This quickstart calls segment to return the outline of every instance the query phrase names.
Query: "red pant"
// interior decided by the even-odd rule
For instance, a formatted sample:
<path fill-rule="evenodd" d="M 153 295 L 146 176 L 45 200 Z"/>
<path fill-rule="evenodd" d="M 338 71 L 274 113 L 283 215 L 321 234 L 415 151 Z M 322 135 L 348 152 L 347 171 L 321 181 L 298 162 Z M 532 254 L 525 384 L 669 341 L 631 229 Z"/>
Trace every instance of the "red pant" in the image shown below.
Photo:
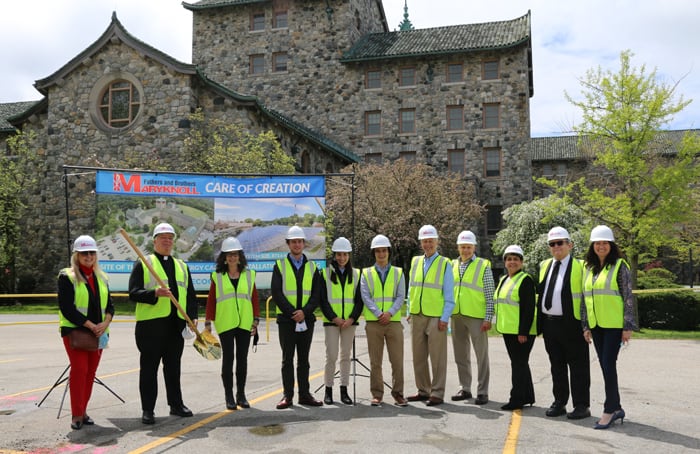
<path fill-rule="evenodd" d="M 70 347 L 69 336 L 64 336 L 63 341 L 70 363 L 69 382 L 71 402 L 71 411 L 73 417 L 85 416 L 87 404 L 90 398 L 97 369 L 101 358 L 102 350 L 92 351 L 75 350 Z"/>

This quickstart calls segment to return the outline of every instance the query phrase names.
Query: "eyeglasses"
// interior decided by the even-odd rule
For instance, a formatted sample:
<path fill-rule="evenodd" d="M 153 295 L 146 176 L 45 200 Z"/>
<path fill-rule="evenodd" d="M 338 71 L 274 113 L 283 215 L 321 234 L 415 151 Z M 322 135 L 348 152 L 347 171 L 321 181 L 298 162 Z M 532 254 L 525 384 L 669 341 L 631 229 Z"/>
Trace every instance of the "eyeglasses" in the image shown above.
<path fill-rule="evenodd" d="M 96 251 L 80 251 L 79 253 L 81 256 L 96 255 Z"/>
<path fill-rule="evenodd" d="M 548 243 L 549 245 L 549 247 L 560 246 L 566 243 L 565 242 L 564 240 L 559 240 L 557 241 L 553 241 Z"/>

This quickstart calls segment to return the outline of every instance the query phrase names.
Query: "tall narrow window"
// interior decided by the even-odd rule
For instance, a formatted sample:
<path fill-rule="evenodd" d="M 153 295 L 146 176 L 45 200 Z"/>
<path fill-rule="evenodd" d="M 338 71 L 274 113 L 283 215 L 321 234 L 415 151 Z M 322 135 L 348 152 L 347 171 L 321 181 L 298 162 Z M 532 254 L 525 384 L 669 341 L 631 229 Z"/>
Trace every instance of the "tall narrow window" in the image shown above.
<path fill-rule="evenodd" d="M 369 111 L 365 113 L 365 136 L 377 136 L 381 134 L 381 111 Z"/>
<path fill-rule="evenodd" d="M 415 111 L 414 107 L 409 109 L 400 109 L 399 114 L 399 132 L 402 134 L 413 134 L 416 132 L 415 123 Z"/>
<path fill-rule="evenodd" d="M 250 74 L 262 74 L 264 71 L 264 66 L 265 62 L 264 55 L 260 54 L 250 55 Z"/>
<path fill-rule="evenodd" d="M 462 175 L 466 174 L 465 173 L 465 154 L 464 149 L 456 149 L 452 150 L 448 150 L 448 171 Z"/>
<path fill-rule="evenodd" d="M 399 159 L 402 159 L 407 161 L 408 162 L 415 162 L 416 160 L 416 152 L 414 151 L 403 151 L 399 152 Z"/>
<path fill-rule="evenodd" d="M 500 79 L 499 70 L 499 60 L 494 60 L 492 61 L 484 61 L 482 65 L 482 79 L 486 80 Z"/>
<path fill-rule="evenodd" d="M 251 14 L 250 25 L 250 31 L 261 31 L 265 29 L 265 16 L 264 12 L 260 12 Z"/>
<path fill-rule="evenodd" d="M 452 64 L 448 64 L 447 68 L 447 72 L 446 81 L 449 83 L 455 82 L 459 82 L 463 81 L 463 65 L 460 63 L 454 63 Z"/>
<path fill-rule="evenodd" d="M 452 106 L 447 106 L 447 130 L 451 131 L 460 130 L 464 130 L 464 124 L 463 105 L 454 105 Z"/>
<path fill-rule="evenodd" d="M 498 148 L 488 148 L 484 150 L 485 176 L 488 177 L 501 177 L 501 150 Z"/>
<path fill-rule="evenodd" d="M 139 92 L 134 85 L 125 80 L 118 80 L 110 84 L 104 91 L 100 98 L 100 102 L 98 106 L 103 119 L 108 126 L 115 128 L 122 128 L 128 126 L 134 120 L 140 109 L 140 99 Z"/>
<path fill-rule="evenodd" d="M 414 67 L 409 67 L 405 68 L 401 68 L 399 72 L 399 86 L 414 86 L 416 83 L 416 76 Z"/>
<path fill-rule="evenodd" d="M 382 157 L 381 153 L 366 153 L 364 157 L 364 161 L 367 163 L 371 163 L 380 164 L 382 161 Z"/>
<path fill-rule="evenodd" d="M 381 88 L 381 72 L 375 69 L 371 69 L 366 71 L 365 78 L 365 89 L 376 89 Z"/>
<path fill-rule="evenodd" d="M 273 54 L 273 72 L 286 72 L 288 68 L 287 69 L 288 56 L 286 52 L 281 52 Z"/>
<path fill-rule="evenodd" d="M 288 15 L 287 10 L 282 10 L 280 11 L 275 11 L 273 17 L 273 29 L 285 28 L 289 27 L 288 26 Z"/>
<path fill-rule="evenodd" d="M 487 129 L 498 128 L 500 127 L 500 121 L 499 117 L 500 103 L 485 103 L 483 106 L 483 128 Z"/>
<path fill-rule="evenodd" d="M 502 228 L 502 206 L 498 205 L 489 205 L 487 208 L 487 234 L 495 234 L 499 232 Z"/>

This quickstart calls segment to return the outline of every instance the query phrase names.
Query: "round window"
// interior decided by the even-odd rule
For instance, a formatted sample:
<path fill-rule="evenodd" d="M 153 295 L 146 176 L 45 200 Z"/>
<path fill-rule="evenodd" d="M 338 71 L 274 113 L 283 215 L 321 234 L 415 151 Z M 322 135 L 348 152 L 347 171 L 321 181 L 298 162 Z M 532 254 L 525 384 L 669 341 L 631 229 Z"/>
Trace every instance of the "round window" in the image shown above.
<path fill-rule="evenodd" d="M 99 98 L 98 109 L 101 117 L 105 124 L 113 128 L 123 128 L 129 126 L 136 118 L 141 106 L 141 101 L 139 91 L 135 85 L 124 79 L 111 82 L 104 90 Z"/>

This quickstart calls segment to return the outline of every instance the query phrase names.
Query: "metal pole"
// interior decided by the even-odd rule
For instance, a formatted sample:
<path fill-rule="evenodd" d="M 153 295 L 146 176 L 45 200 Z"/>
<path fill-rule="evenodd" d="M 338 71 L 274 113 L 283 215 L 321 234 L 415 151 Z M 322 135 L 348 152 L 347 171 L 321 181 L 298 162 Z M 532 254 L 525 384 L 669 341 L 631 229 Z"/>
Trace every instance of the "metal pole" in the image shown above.
<path fill-rule="evenodd" d="M 71 255 L 71 239 L 69 213 L 69 201 L 68 184 L 67 180 L 68 176 L 67 173 L 67 168 L 63 166 L 64 173 L 63 177 L 64 189 L 65 204 L 66 216 L 66 222 L 67 242 L 68 256 L 70 259 Z"/>

